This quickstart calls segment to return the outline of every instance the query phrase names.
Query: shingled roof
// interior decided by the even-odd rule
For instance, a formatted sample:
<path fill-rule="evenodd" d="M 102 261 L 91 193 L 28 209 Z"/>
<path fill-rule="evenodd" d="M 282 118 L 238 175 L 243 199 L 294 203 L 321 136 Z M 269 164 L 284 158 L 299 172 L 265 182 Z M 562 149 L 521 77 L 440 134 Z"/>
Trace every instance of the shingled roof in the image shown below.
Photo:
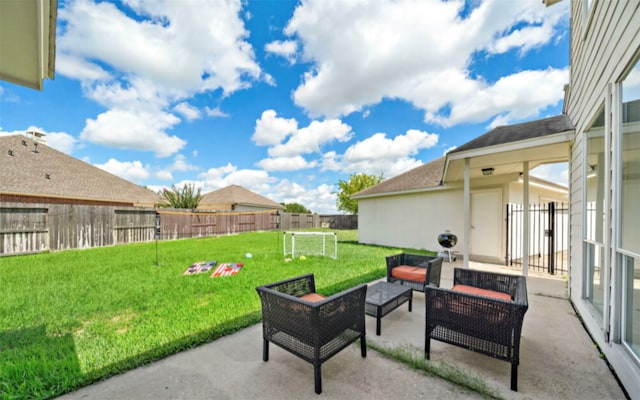
<path fill-rule="evenodd" d="M 464 144 L 449 152 L 448 154 L 452 154 L 460 152 L 493 146 L 551 135 L 568 131 L 575 129 L 573 124 L 566 114 L 556 116 L 538 120 L 517 124 L 496 127 L 490 131 Z"/>
<path fill-rule="evenodd" d="M 377 185 L 361 191 L 353 195 L 352 198 L 360 198 L 393 193 L 399 193 L 415 191 L 431 188 L 439 186 L 441 181 L 446 157 L 442 157 L 428 163 L 391 178 L 385 180 Z"/>
<path fill-rule="evenodd" d="M 84 202 L 107 203 L 152 207 L 162 199 L 158 194 L 87 163 L 67 155 L 44 144 L 22 135 L 12 135 L 10 136 L 0 136 L 0 194 L 12 196 L 72 200 L 80 200 Z"/>
<path fill-rule="evenodd" d="M 204 194 L 198 206 L 199 209 L 235 209 L 237 205 L 245 206 L 266 208 L 275 209 L 285 209 L 282 205 L 267 198 L 238 185 L 231 185 L 211 192 Z"/>

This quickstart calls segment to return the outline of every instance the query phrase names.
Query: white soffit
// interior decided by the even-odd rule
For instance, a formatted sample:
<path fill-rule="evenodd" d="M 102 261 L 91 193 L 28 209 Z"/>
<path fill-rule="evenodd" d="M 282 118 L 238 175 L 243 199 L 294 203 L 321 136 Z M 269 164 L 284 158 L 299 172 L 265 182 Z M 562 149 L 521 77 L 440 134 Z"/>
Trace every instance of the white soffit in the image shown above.
<path fill-rule="evenodd" d="M 572 132 L 568 132 L 494 146 L 450 154 L 447 157 L 443 179 L 445 183 L 460 181 L 464 179 L 464 160 L 469 157 L 471 178 L 482 177 L 482 168 L 494 168 L 493 175 L 501 175 L 522 172 L 523 162 L 528 161 L 530 170 L 542 164 L 568 161 L 571 141 L 573 136 Z"/>
<path fill-rule="evenodd" d="M 57 8 L 57 0 L 0 0 L 0 79 L 5 81 L 35 89 L 42 90 L 44 78 L 54 78 L 55 62 L 55 47 Z"/>

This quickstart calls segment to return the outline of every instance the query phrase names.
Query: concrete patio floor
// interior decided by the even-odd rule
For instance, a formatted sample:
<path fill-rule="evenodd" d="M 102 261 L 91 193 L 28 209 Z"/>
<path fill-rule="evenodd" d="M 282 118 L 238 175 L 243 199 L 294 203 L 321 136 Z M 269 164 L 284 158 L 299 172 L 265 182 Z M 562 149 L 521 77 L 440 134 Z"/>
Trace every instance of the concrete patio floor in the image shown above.
<path fill-rule="evenodd" d="M 210 343 L 188 350 L 60 397 L 64 400 L 109 399 L 348 399 L 461 399 L 484 398 L 478 394 L 434 376 L 430 376 L 384 357 L 370 348 L 365 359 L 360 356 L 359 347 L 356 343 L 322 365 L 323 394 L 317 396 L 314 391 L 312 366 L 272 344 L 269 362 L 262 362 L 262 332 L 259 324 Z M 431 362 L 454 366 L 468 374 L 481 377 L 500 398 L 508 399 L 625 399 L 625 394 L 579 320 L 567 298 L 567 282 L 558 278 L 530 274 L 527 279 L 529 308 L 524 318 L 517 392 L 510 391 L 510 363 L 432 340 Z M 414 292 L 412 313 L 403 305 L 383 318 L 381 336 L 375 336 L 375 318 L 367 317 L 367 342 L 387 347 L 403 347 L 422 355 L 424 350 L 424 293 Z M 452 286 L 453 268 L 461 264 L 444 262 L 440 286 L 447 288 Z M 486 264 L 470 263 L 470 268 L 519 273 L 515 270 Z"/>

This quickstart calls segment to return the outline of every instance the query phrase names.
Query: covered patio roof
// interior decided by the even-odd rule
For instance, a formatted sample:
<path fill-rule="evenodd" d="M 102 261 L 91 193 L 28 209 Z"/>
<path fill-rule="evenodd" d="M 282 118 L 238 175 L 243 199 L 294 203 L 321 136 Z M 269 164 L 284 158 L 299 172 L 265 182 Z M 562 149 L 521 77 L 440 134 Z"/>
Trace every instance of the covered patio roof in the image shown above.
<path fill-rule="evenodd" d="M 524 123 L 498 127 L 448 153 L 446 157 L 443 179 L 444 184 L 458 184 L 463 181 L 464 195 L 464 230 L 463 257 L 465 267 L 468 267 L 470 251 L 469 241 L 471 230 L 471 181 L 480 182 L 489 175 L 494 176 L 513 174 L 522 176 L 523 184 L 523 204 L 529 204 L 529 170 L 543 164 L 569 161 L 570 147 L 576 129 L 566 114 Z M 523 243 L 529 243 L 529 207 L 523 207 L 522 237 Z M 524 246 L 522 255 L 523 275 L 527 276 L 528 270 L 529 251 L 528 246 Z"/>
<path fill-rule="evenodd" d="M 9 82 L 35 89 L 42 90 L 44 79 L 48 78 L 53 79 L 55 72 L 55 47 L 57 12 L 57 0 L 2 0 L 0 4 L 0 79 Z"/>
<path fill-rule="evenodd" d="M 483 176 L 483 169 L 491 169 L 491 175 L 503 175 L 523 172 L 523 162 L 528 161 L 530 170 L 542 164 L 562 162 L 568 161 L 569 157 L 570 144 L 573 139 L 575 128 L 566 114 L 524 123 L 498 127 L 448 153 L 443 175 L 443 184 L 464 181 L 465 159 L 468 159 L 470 178 L 474 179 Z"/>

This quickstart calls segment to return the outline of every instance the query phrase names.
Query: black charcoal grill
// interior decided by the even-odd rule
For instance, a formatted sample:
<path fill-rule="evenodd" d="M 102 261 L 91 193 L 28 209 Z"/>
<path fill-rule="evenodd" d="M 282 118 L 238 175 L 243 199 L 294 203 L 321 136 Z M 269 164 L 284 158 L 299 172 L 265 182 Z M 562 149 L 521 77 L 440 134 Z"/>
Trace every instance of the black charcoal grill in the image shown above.
<path fill-rule="evenodd" d="M 438 256 L 447 257 L 449 262 L 455 261 L 457 259 L 453 253 L 453 248 L 457 243 L 457 235 L 453 234 L 446 230 L 445 233 L 440 234 L 437 239 L 442 248 L 442 250 Z"/>

